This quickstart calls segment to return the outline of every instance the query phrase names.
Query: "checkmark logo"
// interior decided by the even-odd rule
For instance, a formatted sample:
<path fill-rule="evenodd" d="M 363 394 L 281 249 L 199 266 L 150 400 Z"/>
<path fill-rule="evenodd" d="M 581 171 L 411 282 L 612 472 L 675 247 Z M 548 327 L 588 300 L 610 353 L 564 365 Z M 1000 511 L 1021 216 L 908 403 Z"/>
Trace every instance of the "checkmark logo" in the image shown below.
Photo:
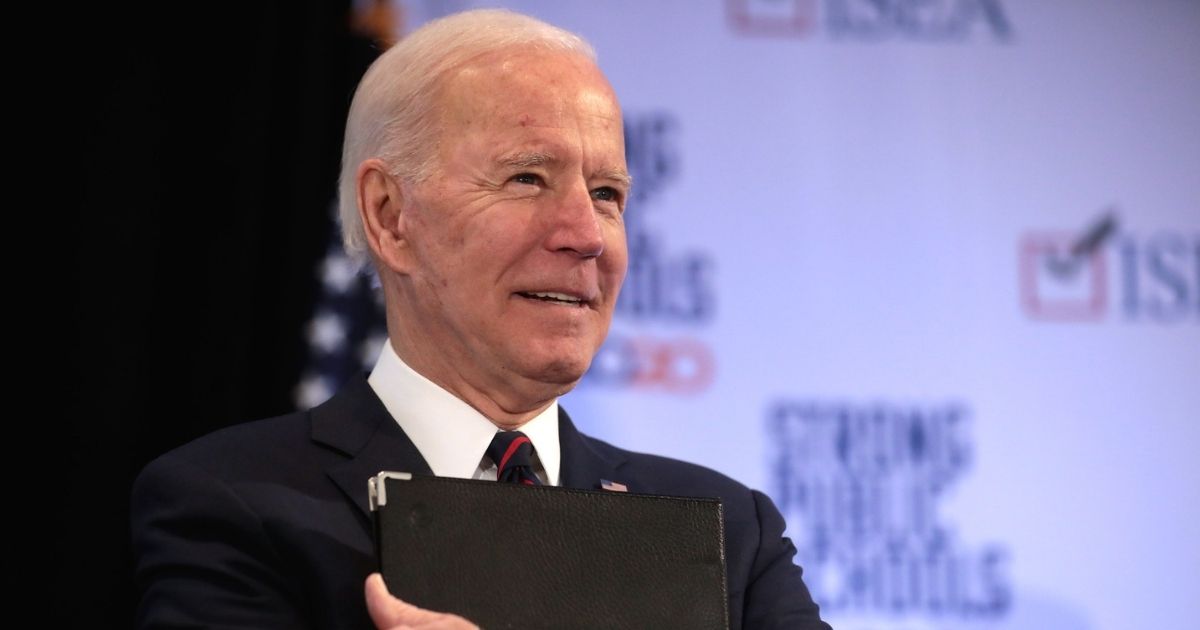
<path fill-rule="evenodd" d="M 1080 321 L 1097 320 L 1103 317 L 1106 309 L 1108 284 L 1106 260 L 1103 247 L 1117 231 L 1117 221 L 1114 209 L 1108 209 L 1081 233 L 1059 232 L 1036 232 L 1025 234 L 1020 243 L 1020 288 L 1023 308 L 1027 315 L 1035 319 L 1057 321 Z"/>

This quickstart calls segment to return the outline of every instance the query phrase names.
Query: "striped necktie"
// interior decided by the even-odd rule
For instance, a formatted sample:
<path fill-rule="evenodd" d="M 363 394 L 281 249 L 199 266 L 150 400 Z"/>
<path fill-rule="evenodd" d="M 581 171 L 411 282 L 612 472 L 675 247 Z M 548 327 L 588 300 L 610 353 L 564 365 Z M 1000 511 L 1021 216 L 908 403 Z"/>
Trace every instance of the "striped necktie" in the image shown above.
<path fill-rule="evenodd" d="M 527 485 L 541 485 L 541 482 L 533 472 L 531 459 L 533 447 L 529 438 L 519 431 L 502 431 L 496 433 L 486 452 L 487 456 L 497 465 L 497 480 L 501 482 L 520 483 Z"/>

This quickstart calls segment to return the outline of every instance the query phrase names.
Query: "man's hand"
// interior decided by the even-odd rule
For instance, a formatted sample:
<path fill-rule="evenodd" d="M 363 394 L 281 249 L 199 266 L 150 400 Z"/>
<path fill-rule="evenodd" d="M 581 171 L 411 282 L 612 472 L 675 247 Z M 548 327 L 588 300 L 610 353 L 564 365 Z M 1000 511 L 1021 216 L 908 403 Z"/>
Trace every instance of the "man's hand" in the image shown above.
<path fill-rule="evenodd" d="M 398 599 L 389 593 L 379 573 L 373 573 L 367 579 L 365 585 L 366 601 L 370 617 L 379 630 L 479 630 L 478 626 L 457 615 L 426 610 Z"/>

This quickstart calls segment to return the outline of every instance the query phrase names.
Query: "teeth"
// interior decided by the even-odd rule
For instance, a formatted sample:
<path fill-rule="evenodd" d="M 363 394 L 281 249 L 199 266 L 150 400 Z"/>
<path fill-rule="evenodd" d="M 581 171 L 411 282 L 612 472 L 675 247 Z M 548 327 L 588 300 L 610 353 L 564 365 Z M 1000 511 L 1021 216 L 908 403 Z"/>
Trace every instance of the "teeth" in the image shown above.
<path fill-rule="evenodd" d="M 582 300 L 566 294 L 550 292 L 532 292 L 528 294 L 536 297 L 574 303 L 580 303 Z"/>

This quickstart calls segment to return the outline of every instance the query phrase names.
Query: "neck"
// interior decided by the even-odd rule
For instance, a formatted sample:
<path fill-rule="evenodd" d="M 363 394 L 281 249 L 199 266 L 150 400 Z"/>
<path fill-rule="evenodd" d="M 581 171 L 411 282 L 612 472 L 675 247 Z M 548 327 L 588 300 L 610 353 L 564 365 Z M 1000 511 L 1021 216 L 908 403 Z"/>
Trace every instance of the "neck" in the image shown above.
<path fill-rule="evenodd" d="M 555 402 L 560 392 L 541 384 L 523 395 L 513 387 L 498 388 L 477 385 L 470 376 L 453 367 L 458 363 L 444 353 L 425 351 L 400 331 L 392 331 L 389 324 L 389 342 L 399 358 L 411 369 L 469 405 L 502 430 L 516 430 L 531 420 Z M 514 377 L 517 382 L 521 377 Z"/>

